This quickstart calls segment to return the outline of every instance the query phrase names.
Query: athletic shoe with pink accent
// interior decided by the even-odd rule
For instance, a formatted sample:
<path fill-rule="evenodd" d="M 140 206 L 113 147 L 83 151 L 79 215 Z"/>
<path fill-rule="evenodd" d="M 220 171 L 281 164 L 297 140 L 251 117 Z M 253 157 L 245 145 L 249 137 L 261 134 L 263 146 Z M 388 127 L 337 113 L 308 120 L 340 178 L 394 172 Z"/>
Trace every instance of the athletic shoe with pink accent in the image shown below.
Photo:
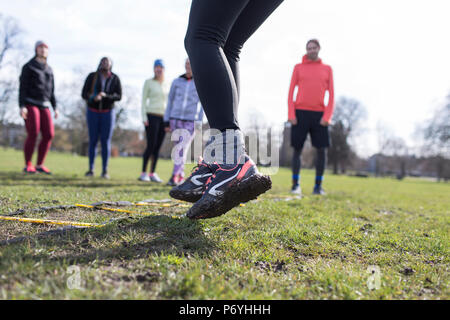
<path fill-rule="evenodd" d="M 23 172 L 27 174 L 35 174 L 36 172 L 36 168 L 30 163 L 28 163 L 24 169 Z"/>
<path fill-rule="evenodd" d="M 181 182 L 170 191 L 170 196 L 175 199 L 194 203 L 201 199 L 202 195 L 206 188 L 206 183 L 211 176 L 212 178 L 213 172 L 219 167 L 215 165 L 210 165 L 205 162 L 202 158 L 200 158 L 197 166 L 193 170 L 191 175 L 185 180 Z"/>
<path fill-rule="evenodd" d="M 221 216 L 240 204 L 248 202 L 255 199 L 260 195 L 271 189 L 272 185 L 270 177 L 261 175 L 258 171 L 254 162 L 244 153 L 238 164 L 232 165 L 219 165 L 216 163 L 217 168 L 213 173 L 206 183 L 206 188 L 201 199 L 197 201 L 187 213 L 187 217 L 191 219 L 207 219 Z"/>
<path fill-rule="evenodd" d="M 47 175 L 52 175 L 52 173 L 49 169 L 44 166 L 37 166 L 36 169 L 37 172 L 46 174 Z"/>

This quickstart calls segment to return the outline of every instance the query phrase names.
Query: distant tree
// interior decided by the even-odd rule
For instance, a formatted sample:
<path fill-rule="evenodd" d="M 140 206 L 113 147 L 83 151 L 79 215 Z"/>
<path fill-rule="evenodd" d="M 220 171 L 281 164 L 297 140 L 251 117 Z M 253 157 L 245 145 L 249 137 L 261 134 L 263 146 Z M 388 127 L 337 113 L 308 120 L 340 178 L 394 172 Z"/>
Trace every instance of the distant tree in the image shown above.
<path fill-rule="evenodd" d="M 337 101 L 333 120 L 333 124 L 330 128 L 331 147 L 329 149 L 328 153 L 329 163 L 332 165 L 334 174 L 339 174 L 339 168 L 341 172 L 345 172 L 347 167 L 350 165 L 355 154 L 352 150 L 349 140 L 360 128 L 361 121 L 366 117 L 366 108 L 358 101 L 351 98 L 342 97 Z"/>
<path fill-rule="evenodd" d="M 13 98 L 17 95 L 18 85 L 18 74 L 19 72 L 18 61 L 14 61 L 13 52 L 21 48 L 20 38 L 23 32 L 16 19 L 4 15 L 0 13 L 0 141 L 3 144 L 7 143 L 8 139 L 1 134 L 3 132 L 3 128 L 11 117 L 12 110 L 16 110 L 18 113 L 18 109 L 11 108 L 10 104 Z"/>
<path fill-rule="evenodd" d="M 427 123 L 424 132 L 424 137 L 426 144 L 426 149 L 433 154 L 438 155 L 445 157 L 450 158 L 450 95 L 448 95 L 446 104 L 443 107 L 437 110 L 434 115 Z"/>
<path fill-rule="evenodd" d="M 137 128 L 133 128 L 134 118 L 141 116 L 139 110 L 139 93 L 137 89 L 133 87 L 129 86 L 124 86 L 122 100 L 116 103 L 116 126 L 113 137 L 112 143 L 118 148 L 119 152 L 125 152 L 127 150 Z"/>
<path fill-rule="evenodd" d="M 446 181 L 450 179 L 450 96 L 449 94 L 444 105 L 436 111 L 432 118 L 428 120 L 422 130 L 424 142 L 422 149 L 423 153 L 431 157 L 436 173 L 439 182 L 442 178 Z"/>

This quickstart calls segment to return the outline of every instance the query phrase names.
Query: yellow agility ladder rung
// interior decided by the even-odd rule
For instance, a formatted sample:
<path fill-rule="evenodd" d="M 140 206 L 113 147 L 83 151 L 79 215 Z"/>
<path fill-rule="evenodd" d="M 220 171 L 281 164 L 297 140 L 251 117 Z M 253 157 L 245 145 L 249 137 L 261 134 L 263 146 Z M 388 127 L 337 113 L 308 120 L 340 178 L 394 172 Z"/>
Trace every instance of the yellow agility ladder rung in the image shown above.
<path fill-rule="evenodd" d="M 150 212 L 139 212 L 126 210 L 110 208 L 102 207 L 97 207 L 89 205 L 79 204 L 75 204 L 76 207 L 82 208 L 95 209 L 121 213 L 134 214 L 145 216 L 156 216 L 157 214 L 158 213 Z M 171 217 L 174 219 L 180 219 L 180 217 L 174 216 Z"/>
<path fill-rule="evenodd" d="M 77 204 L 74 206 L 81 208 L 95 209 L 108 211 L 112 212 L 125 213 L 130 214 L 149 215 L 154 215 L 154 213 L 143 213 L 132 211 L 120 209 L 109 208 L 103 207 L 99 207 L 88 205 L 81 204 Z"/>
<path fill-rule="evenodd" d="M 98 224 L 88 223 L 69 221 L 60 221 L 50 220 L 40 219 L 24 218 L 14 217 L 0 216 L 0 220 L 7 221 L 11 221 L 27 223 L 36 224 L 58 225 L 63 226 L 88 227 L 86 228 L 101 228 L 105 226 L 106 225 Z"/>

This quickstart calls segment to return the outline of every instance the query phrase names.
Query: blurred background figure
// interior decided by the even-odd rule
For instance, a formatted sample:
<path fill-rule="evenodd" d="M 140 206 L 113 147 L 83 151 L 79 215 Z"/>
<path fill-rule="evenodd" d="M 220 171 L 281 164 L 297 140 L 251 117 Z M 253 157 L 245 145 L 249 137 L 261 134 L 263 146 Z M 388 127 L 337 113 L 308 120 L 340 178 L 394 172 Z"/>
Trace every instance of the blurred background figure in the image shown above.
<path fill-rule="evenodd" d="M 184 170 L 186 161 L 187 151 L 195 135 L 195 121 L 203 122 L 203 109 L 199 102 L 199 97 L 193 79 L 192 70 L 188 58 L 185 63 L 185 68 L 186 72 L 178 78 L 173 81 L 169 94 L 167 106 L 164 118 L 166 128 L 166 132 L 173 132 L 178 129 L 184 130 L 183 134 L 179 139 L 176 148 L 180 150 L 176 157 L 172 176 L 167 185 L 174 186 L 184 182 Z"/>
<path fill-rule="evenodd" d="M 122 97 L 122 88 L 120 79 L 116 74 L 112 73 L 112 60 L 104 56 L 101 60 L 96 72 L 90 73 L 86 80 L 82 90 L 82 98 L 87 102 L 87 111 L 86 115 L 89 134 L 89 169 L 85 176 L 90 177 L 94 177 L 94 165 L 97 149 L 98 140 L 100 139 L 102 152 L 102 172 L 101 177 L 109 180 L 108 165 L 111 152 L 111 142 L 115 124 L 115 114 L 114 107 L 116 101 L 120 101 Z"/>
<path fill-rule="evenodd" d="M 289 121 L 292 125 L 291 136 L 291 144 L 294 149 L 293 164 L 293 186 L 291 192 L 298 195 L 302 193 L 300 185 L 301 155 L 306 138 L 310 134 L 313 147 L 317 149 L 316 164 L 316 181 L 313 193 L 316 195 L 321 195 L 325 194 L 322 187 L 322 183 L 326 165 L 326 149 L 330 147 L 329 128 L 334 110 L 334 92 L 333 73 L 331 67 L 322 63 L 319 54 L 321 47 L 318 40 L 313 39 L 307 42 L 307 54 L 303 56 L 303 61 L 295 66 L 292 77 L 289 91 L 288 104 L 288 113 Z M 329 95 L 328 104 L 325 106 L 325 95 L 328 90 Z M 297 97 L 294 99 L 294 92 L 297 87 Z"/>
<path fill-rule="evenodd" d="M 27 136 L 24 146 L 25 165 L 24 172 L 30 174 L 38 172 L 46 174 L 51 174 L 50 170 L 43 165 L 51 145 L 54 135 L 54 127 L 49 107 L 53 107 L 55 120 L 58 118 L 58 113 L 56 100 L 54 92 L 54 77 L 52 69 L 47 63 L 48 54 L 49 52 L 48 45 L 42 41 L 38 41 L 35 45 L 35 55 L 29 62 L 24 65 L 20 76 L 19 99 L 20 115 L 25 121 Z M 43 135 L 38 148 L 37 166 L 35 168 L 32 163 L 32 159 L 39 131 Z"/>
<path fill-rule="evenodd" d="M 165 66 L 163 60 L 157 59 L 154 63 L 154 77 L 145 81 L 142 96 L 142 116 L 146 132 L 147 146 L 143 156 L 143 166 L 141 175 L 139 178 L 140 181 L 161 183 L 163 182 L 155 172 L 159 156 L 159 152 L 165 137 L 166 131 L 165 133 L 164 116 L 166 107 L 168 92 L 168 88 L 164 80 Z M 148 167 L 148 163 L 151 158 L 150 172 L 147 173 Z"/>

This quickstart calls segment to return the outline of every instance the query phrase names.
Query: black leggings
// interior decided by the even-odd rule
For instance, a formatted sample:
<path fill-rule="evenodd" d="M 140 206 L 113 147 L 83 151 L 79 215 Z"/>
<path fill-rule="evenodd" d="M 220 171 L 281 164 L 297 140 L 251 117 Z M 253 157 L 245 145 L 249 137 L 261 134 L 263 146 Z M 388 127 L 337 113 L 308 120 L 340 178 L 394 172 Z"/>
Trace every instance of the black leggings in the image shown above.
<path fill-rule="evenodd" d="M 321 177 L 324 175 L 326 164 L 326 149 L 324 148 L 319 148 L 321 149 L 316 149 L 317 153 L 315 161 L 316 169 L 316 177 Z M 298 149 L 294 148 L 294 153 L 292 167 L 293 165 L 293 175 L 299 175 L 301 168 L 301 157 L 302 149 Z"/>
<path fill-rule="evenodd" d="M 237 117 L 240 91 L 239 56 L 244 44 L 281 3 L 284 0 L 192 0 L 188 31 L 185 38 L 185 45 L 190 61 L 197 90 L 211 128 L 223 131 L 230 129 L 240 129 Z"/>
<path fill-rule="evenodd" d="M 148 162 L 151 157 L 152 158 L 151 173 L 155 172 L 157 162 L 159 156 L 159 152 L 165 137 L 165 131 L 164 124 L 162 116 L 158 116 L 147 114 L 148 121 L 149 125 L 145 127 L 146 133 L 147 143 L 147 147 L 144 153 L 143 158 L 143 172 L 147 172 Z"/>

